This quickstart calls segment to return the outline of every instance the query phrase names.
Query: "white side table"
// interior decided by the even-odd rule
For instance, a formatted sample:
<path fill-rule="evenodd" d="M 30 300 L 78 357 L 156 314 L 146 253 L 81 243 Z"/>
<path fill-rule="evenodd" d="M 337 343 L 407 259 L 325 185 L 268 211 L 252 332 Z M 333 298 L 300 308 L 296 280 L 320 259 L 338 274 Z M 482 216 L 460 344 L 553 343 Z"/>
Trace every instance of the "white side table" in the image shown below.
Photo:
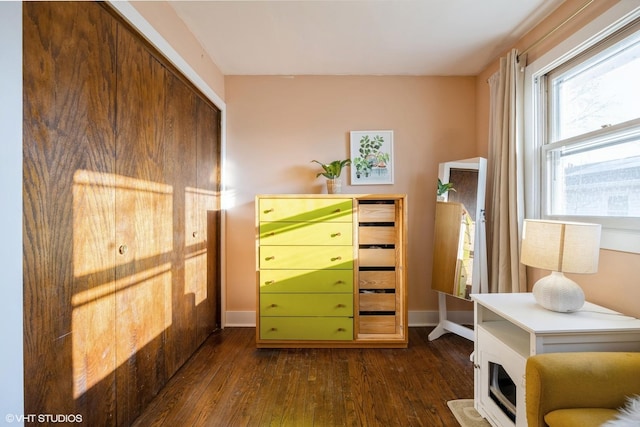
<path fill-rule="evenodd" d="M 473 294 L 474 308 L 474 389 L 475 409 L 494 426 L 527 426 L 524 398 L 525 372 L 526 359 L 531 355 L 556 352 L 601 351 L 640 351 L 640 320 L 620 314 L 606 308 L 587 302 L 581 310 L 573 313 L 560 313 L 547 310 L 536 304 L 532 293 L 511 293 L 507 294 Z"/>

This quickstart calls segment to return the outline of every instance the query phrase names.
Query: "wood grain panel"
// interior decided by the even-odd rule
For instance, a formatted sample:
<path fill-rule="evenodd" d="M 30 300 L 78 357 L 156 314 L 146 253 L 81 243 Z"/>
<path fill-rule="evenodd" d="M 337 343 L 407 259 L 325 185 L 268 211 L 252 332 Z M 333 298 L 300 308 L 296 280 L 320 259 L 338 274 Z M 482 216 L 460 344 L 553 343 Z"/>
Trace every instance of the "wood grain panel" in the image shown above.
<path fill-rule="evenodd" d="M 81 414 L 85 423 L 92 425 L 108 425 L 113 423 L 115 408 L 114 286 L 114 252 L 105 249 L 112 245 L 115 226 L 113 217 L 114 191 L 112 183 L 115 147 L 113 133 L 115 82 L 114 55 L 115 23 L 103 9 L 95 4 L 27 2 L 23 6 L 23 38 L 24 103 L 23 150 L 24 322 L 25 414 Z"/>
<path fill-rule="evenodd" d="M 129 425 L 164 384 L 167 378 L 164 357 L 164 330 L 170 324 L 171 296 L 171 256 L 173 235 L 172 202 L 174 188 L 163 184 L 165 159 L 163 146 L 164 126 L 165 70 L 126 28 L 120 27 L 118 32 L 117 53 L 117 87 L 116 154 L 117 175 L 127 181 L 116 190 L 116 211 L 117 223 L 116 246 L 128 248 L 126 253 L 118 255 L 116 274 L 119 288 L 116 300 L 116 340 L 118 362 L 117 381 L 117 424 Z"/>
<path fill-rule="evenodd" d="M 359 289 L 396 289 L 396 284 L 397 275 L 396 271 L 379 271 L 376 270 L 372 271 L 358 271 Z"/>
<path fill-rule="evenodd" d="M 219 252 L 220 220 L 219 216 L 220 206 L 220 201 L 218 184 L 220 180 L 220 112 L 197 96 L 196 101 L 196 154 L 197 186 L 199 190 L 197 199 L 198 213 L 198 229 L 196 239 L 197 260 L 196 271 L 196 344 L 200 345 L 213 330 L 217 329 L 219 297 Z"/>
<path fill-rule="evenodd" d="M 196 322 L 196 314 L 195 309 L 198 248 L 196 244 L 199 229 L 198 218 L 196 170 L 196 123 L 195 119 L 196 107 L 194 94 L 179 80 L 168 72 L 165 102 L 165 132 L 164 136 L 165 152 L 165 162 L 164 169 L 165 179 L 173 188 L 173 210 L 172 219 L 176 226 L 173 229 L 173 242 L 171 256 L 172 269 L 171 284 L 170 325 L 165 334 L 166 343 L 165 350 L 167 376 L 171 376 L 186 360 L 196 348 L 195 334 Z"/>

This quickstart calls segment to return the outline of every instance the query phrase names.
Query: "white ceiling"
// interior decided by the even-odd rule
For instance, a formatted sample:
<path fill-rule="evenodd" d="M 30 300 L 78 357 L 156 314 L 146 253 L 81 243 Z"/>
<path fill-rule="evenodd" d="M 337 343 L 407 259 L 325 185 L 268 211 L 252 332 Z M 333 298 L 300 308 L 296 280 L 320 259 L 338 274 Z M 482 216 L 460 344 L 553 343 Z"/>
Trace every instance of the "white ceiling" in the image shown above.
<path fill-rule="evenodd" d="M 494 59 L 563 2 L 563 0 L 309 0 L 287 1 L 176 1 L 169 2 L 225 75 L 477 75 Z"/>

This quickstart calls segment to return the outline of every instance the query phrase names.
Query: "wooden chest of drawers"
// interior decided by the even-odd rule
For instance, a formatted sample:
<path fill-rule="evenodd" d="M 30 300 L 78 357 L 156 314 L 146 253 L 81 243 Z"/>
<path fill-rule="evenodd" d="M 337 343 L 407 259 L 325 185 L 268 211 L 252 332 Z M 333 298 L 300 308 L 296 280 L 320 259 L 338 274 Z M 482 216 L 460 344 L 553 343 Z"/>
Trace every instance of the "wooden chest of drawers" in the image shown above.
<path fill-rule="evenodd" d="M 404 273 L 404 214 L 405 196 L 305 195 L 265 195 L 256 197 L 257 315 L 256 341 L 258 347 L 407 347 L 406 300 Z"/>

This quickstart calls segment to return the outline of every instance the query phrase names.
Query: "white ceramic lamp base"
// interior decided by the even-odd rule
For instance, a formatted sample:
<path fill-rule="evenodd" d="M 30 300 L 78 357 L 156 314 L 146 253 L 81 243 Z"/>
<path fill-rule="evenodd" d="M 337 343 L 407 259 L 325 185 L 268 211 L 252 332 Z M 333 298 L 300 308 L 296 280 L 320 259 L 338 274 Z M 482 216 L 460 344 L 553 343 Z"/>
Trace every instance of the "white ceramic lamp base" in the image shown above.
<path fill-rule="evenodd" d="M 579 310 L 584 304 L 585 298 L 584 293 L 578 284 L 565 276 L 562 272 L 552 272 L 551 274 L 538 280 L 533 288 L 533 294 L 537 303 L 546 309 L 558 312 L 571 312 Z"/>

